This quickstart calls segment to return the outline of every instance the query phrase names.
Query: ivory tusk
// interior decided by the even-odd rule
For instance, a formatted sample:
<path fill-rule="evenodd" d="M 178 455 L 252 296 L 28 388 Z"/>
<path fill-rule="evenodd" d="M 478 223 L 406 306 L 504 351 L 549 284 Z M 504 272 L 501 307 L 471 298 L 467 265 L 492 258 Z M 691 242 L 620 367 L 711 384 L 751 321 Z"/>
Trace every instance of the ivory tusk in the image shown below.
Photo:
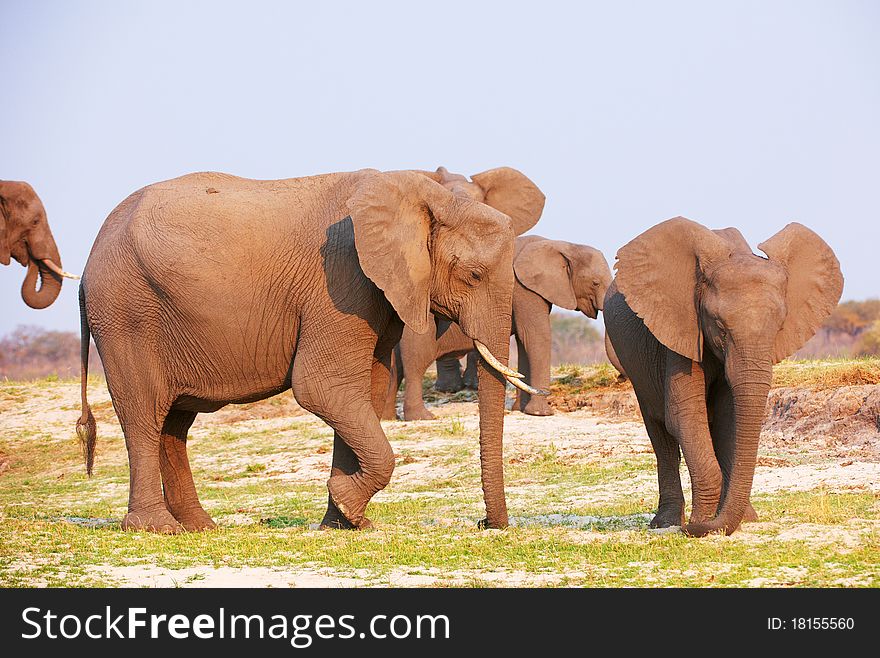
<path fill-rule="evenodd" d="M 64 271 L 57 265 L 49 259 L 42 259 L 42 261 L 46 266 L 49 269 L 56 274 L 65 278 L 71 278 L 69 279 L 79 280 L 81 277 Z"/>
<path fill-rule="evenodd" d="M 481 355 L 487 362 L 491 366 L 496 370 L 507 377 L 522 379 L 524 375 L 502 364 L 491 352 L 485 345 L 478 341 L 474 340 L 475 347 Z"/>
<path fill-rule="evenodd" d="M 532 395 L 539 396 L 549 396 L 550 391 L 542 389 L 537 389 L 532 387 L 519 379 L 511 377 L 505 377 L 506 380 L 515 387 Z"/>

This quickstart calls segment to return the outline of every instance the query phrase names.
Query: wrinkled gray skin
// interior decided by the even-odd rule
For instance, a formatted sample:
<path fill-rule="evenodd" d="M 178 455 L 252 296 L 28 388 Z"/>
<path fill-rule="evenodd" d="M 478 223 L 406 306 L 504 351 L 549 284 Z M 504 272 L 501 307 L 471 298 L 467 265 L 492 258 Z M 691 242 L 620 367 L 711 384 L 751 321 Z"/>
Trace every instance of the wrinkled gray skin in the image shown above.
<path fill-rule="evenodd" d="M 530 235 L 517 237 L 514 255 L 515 282 L 513 294 L 512 331 L 517 342 L 518 356 L 517 369 L 532 386 L 547 390 L 550 380 L 551 333 L 549 317 L 553 305 L 581 312 L 588 317 L 595 318 L 602 307 L 606 290 L 611 280 L 611 272 L 603 255 L 592 247 Z M 466 370 L 464 383 L 458 369 L 458 360 L 464 353 L 468 355 L 469 364 L 475 363 L 477 356 L 472 343 L 456 324 L 438 320 L 436 333 L 417 334 L 404 329 L 392 373 L 383 418 L 395 418 L 395 400 L 400 381 L 421 382 L 423 374 L 432 361 L 437 359 L 438 375 L 438 390 L 460 390 L 471 376 Z M 405 420 L 423 420 L 435 417 L 425 407 L 420 386 L 406 386 L 403 414 Z M 544 397 L 518 390 L 514 408 L 527 414 L 541 416 L 552 415 L 553 411 Z"/>
<path fill-rule="evenodd" d="M 712 532 L 733 533 L 743 521 L 757 518 L 749 502 L 762 422 L 772 375 L 772 365 L 802 347 L 836 305 L 842 291 L 843 279 L 835 254 L 818 235 L 794 222 L 759 246 L 768 258 L 755 255 L 736 228 L 712 231 L 685 218 L 674 218 L 651 228 L 618 250 L 615 279 L 606 294 L 604 313 L 606 331 L 617 357 L 631 380 L 657 460 L 660 501 L 650 527 L 682 526 L 687 534 L 699 537 Z M 689 522 L 685 524 L 683 491 L 678 470 L 683 452 L 692 483 L 692 508 Z"/>
<path fill-rule="evenodd" d="M 44 206 L 32 187 L 27 182 L 0 181 L 0 264 L 9 265 L 12 258 L 28 269 L 21 290 L 22 299 L 30 307 L 36 309 L 46 308 L 56 300 L 61 290 L 62 277 L 48 268 L 43 260 L 49 259 L 59 267 L 62 265 L 60 255 L 49 226 Z"/>
<path fill-rule="evenodd" d="M 130 195 L 108 216 L 93 245 L 80 288 L 83 358 L 82 387 L 83 413 L 77 425 L 91 473 L 96 429 L 86 398 L 88 344 L 90 331 L 103 361 L 108 387 L 125 436 L 130 468 L 130 497 L 123 527 L 165 533 L 204 530 L 215 526 L 199 502 L 187 454 L 187 434 L 198 413 L 212 412 L 228 404 L 260 400 L 291 388 L 299 404 L 334 428 L 334 444 L 324 528 L 367 528 L 371 523 L 364 513 L 373 495 L 389 483 L 396 459 L 378 420 L 387 386 L 391 353 L 405 324 L 417 332 L 428 330 L 434 312 L 458 321 L 467 335 L 485 344 L 503 365 L 508 359 L 515 225 L 532 226 L 544 204 L 543 194 L 518 171 L 501 167 L 477 175 L 501 211 L 452 193 L 426 176 L 412 172 L 359 171 L 263 182 L 217 173 L 196 173 L 149 186 Z M 479 365 L 481 470 L 487 514 L 484 524 L 498 529 L 508 524 L 503 484 L 502 442 L 505 386 L 503 377 L 481 360 Z"/>

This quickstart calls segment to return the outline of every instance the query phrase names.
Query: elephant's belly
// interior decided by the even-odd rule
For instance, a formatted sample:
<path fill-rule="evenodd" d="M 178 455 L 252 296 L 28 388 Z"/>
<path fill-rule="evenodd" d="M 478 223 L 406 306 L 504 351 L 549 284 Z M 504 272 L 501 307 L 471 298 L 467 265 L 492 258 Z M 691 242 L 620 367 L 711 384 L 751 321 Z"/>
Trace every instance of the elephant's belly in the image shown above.
<path fill-rule="evenodd" d="M 245 404 L 265 399 L 271 397 L 289 389 L 290 385 L 283 385 L 281 387 L 243 394 L 239 397 L 235 397 L 231 399 L 220 400 L 191 395 L 182 395 L 177 398 L 172 406 L 173 409 L 178 410 L 202 413 L 210 413 L 216 411 L 229 404 Z"/>

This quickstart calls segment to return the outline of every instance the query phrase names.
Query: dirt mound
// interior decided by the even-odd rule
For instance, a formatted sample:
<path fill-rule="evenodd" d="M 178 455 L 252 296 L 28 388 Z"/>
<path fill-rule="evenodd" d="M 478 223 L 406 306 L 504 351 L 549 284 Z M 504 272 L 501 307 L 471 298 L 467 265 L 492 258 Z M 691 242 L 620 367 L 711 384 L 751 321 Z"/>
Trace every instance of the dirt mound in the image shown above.
<path fill-rule="evenodd" d="M 846 447 L 850 453 L 854 450 L 871 459 L 880 459 L 880 385 L 855 385 L 823 390 L 799 387 L 783 387 L 770 390 L 762 433 L 762 442 L 785 444 L 808 441 L 820 441 L 829 448 Z M 614 388 L 574 393 L 554 392 L 548 400 L 555 409 L 566 412 L 587 408 L 597 415 L 624 420 L 638 419 L 640 415 L 634 392 L 630 387 L 622 385 Z"/>
<path fill-rule="evenodd" d="M 569 412 L 584 408 L 588 409 L 597 415 L 623 420 L 636 420 L 641 418 L 635 394 L 632 387 L 622 387 L 618 388 L 574 393 L 552 392 L 548 399 L 549 404 L 558 411 Z"/>
<path fill-rule="evenodd" d="M 880 459 L 880 385 L 862 385 L 857 386 L 844 386 L 829 390 L 815 390 L 785 387 L 771 390 L 768 400 L 767 415 L 764 424 L 764 435 L 771 440 L 782 442 L 807 439 L 823 439 L 830 445 L 841 444 L 856 448 L 864 448 L 864 453 Z"/>

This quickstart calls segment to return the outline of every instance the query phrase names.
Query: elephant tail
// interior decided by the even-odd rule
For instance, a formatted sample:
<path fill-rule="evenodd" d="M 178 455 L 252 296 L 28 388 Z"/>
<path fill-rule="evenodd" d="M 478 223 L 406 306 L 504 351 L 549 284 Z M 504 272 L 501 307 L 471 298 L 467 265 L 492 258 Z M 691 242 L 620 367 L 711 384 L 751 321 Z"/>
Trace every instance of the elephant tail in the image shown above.
<path fill-rule="evenodd" d="M 91 335 L 86 310 L 83 286 L 81 282 L 79 289 L 79 297 L 81 328 L 81 395 L 82 413 L 76 424 L 76 431 L 80 441 L 88 476 L 91 477 L 93 468 L 97 435 L 96 422 L 87 399 L 88 367 Z"/>

